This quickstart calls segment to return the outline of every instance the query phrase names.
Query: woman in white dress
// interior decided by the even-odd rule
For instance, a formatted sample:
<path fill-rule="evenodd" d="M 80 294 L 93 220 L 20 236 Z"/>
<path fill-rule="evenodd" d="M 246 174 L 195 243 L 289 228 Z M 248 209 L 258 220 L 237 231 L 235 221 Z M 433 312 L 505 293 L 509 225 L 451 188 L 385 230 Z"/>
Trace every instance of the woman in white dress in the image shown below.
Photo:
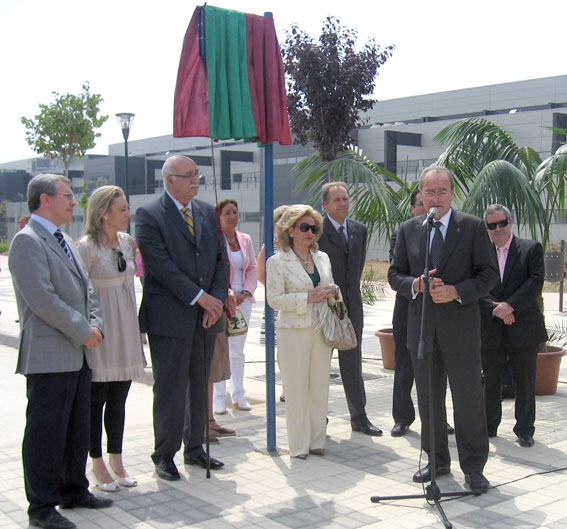
<path fill-rule="evenodd" d="M 102 308 L 105 325 L 105 336 L 100 346 L 93 351 L 93 372 L 92 376 L 90 454 L 97 485 L 102 491 L 113 492 L 119 490 L 121 486 L 132 487 L 137 485 L 137 481 L 129 476 L 123 465 L 122 454 L 122 445 L 125 415 L 125 403 L 133 379 L 143 376 L 145 363 L 138 324 L 134 286 L 136 247 L 134 239 L 122 230 L 127 230 L 130 214 L 129 207 L 121 188 L 114 186 L 103 186 L 94 191 L 88 202 L 86 223 L 84 233 L 77 245 Z M 102 457 L 102 435 L 103 409 L 109 459 L 109 468 Z"/>
<path fill-rule="evenodd" d="M 219 204 L 220 221 L 226 239 L 230 265 L 230 287 L 235 294 L 237 306 L 241 311 L 249 326 L 252 306 L 255 301 L 254 295 L 257 285 L 257 272 L 255 255 L 250 235 L 235 230 L 239 222 L 238 203 L 233 199 L 224 199 Z M 233 408 L 243 411 L 250 411 L 251 407 L 246 399 L 244 384 L 243 386 L 245 362 L 244 348 L 247 337 L 247 333 L 241 335 L 229 337 L 230 376 L 230 391 Z M 216 414 L 226 414 L 226 381 L 214 383 L 213 407 Z"/>

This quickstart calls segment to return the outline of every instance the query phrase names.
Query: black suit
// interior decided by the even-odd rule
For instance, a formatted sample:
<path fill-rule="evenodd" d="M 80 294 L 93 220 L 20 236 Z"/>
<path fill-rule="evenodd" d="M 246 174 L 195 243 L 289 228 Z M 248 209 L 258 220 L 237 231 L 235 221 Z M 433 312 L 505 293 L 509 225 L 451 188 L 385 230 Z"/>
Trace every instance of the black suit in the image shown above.
<path fill-rule="evenodd" d="M 153 410 L 155 441 L 154 462 L 174 456 L 181 446 L 186 398 L 189 397 L 191 416 L 191 439 L 186 451 L 187 455 L 196 456 L 203 453 L 202 443 L 206 423 L 207 389 L 208 374 L 205 370 L 205 353 L 210 364 L 216 333 L 222 329 L 220 321 L 206 331 L 202 325 L 203 311 L 197 303 L 190 304 L 201 290 L 225 302 L 227 287 L 222 267 L 223 244 L 219 245 L 214 208 L 210 205 L 194 199 L 191 204 L 196 236 L 191 235 L 177 207 L 168 195 L 163 196 L 139 208 L 136 213 L 136 237 L 143 257 L 145 273 L 144 292 L 139 314 L 140 330 L 148 333 L 154 378 L 154 401 Z"/>
<path fill-rule="evenodd" d="M 352 423 L 358 425 L 368 422 L 365 409 L 366 399 L 362 370 L 361 345 L 363 325 L 363 307 L 360 286 L 360 282 L 366 259 L 367 227 L 361 223 L 350 219 L 346 220 L 348 235 L 348 248 L 343 236 L 334 227 L 328 217 L 324 217 L 323 232 L 319 242 L 320 249 L 329 255 L 334 281 L 340 288 L 357 336 L 357 346 L 351 350 L 338 352 L 341 376 Z"/>
<path fill-rule="evenodd" d="M 395 423 L 400 423 L 408 426 L 414 422 L 415 418 L 415 409 L 411 394 L 414 378 L 411 355 L 407 347 L 408 299 L 398 293 L 396 295 L 392 321 L 393 323 L 393 334 L 395 345 L 395 369 L 393 390 L 392 411 L 392 415 Z M 390 263 L 392 262 L 397 236 L 397 231 L 392 232 L 389 255 Z"/>
<path fill-rule="evenodd" d="M 438 466 L 448 466 L 450 462 L 445 403 L 446 374 L 451 385 L 457 443 L 461 468 L 465 474 L 482 471 L 488 455 L 488 438 L 481 380 L 480 341 L 480 313 L 477 301 L 495 286 L 498 280 L 497 266 L 486 229 L 481 219 L 453 210 L 447 230 L 437 275 L 444 283 L 455 287 L 461 299 L 445 303 L 433 303 L 428 295 L 428 315 L 425 340 L 425 350 L 432 360 L 432 381 L 433 407 L 435 411 L 436 462 Z M 389 271 L 389 279 L 391 287 L 409 300 L 407 344 L 412 354 L 422 426 L 421 440 L 423 449 L 430 455 L 427 380 L 426 362 L 417 360 L 423 294 L 412 297 L 412 282 L 424 272 L 427 237 L 426 228 L 422 226 L 424 215 L 405 221 L 400 227 L 392 264 Z"/>
<path fill-rule="evenodd" d="M 502 281 L 487 295 L 480 299 L 482 322 L 482 363 L 485 380 L 485 394 L 486 410 L 489 434 L 495 436 L 502 417 L 501 396 L 502 374 L 506 364 L 506 358 L 509 357 L 516 388 L 515 416 L 517 421 L 513 431 L 518 435 L 534 435 L 535 407 L 535 374 L 538 345 L 547 340 L 543 315 L 538 305 L 544 282 L 544 257 L 542 245 L 538 242 L 513 236 L 507 257 Z M 505 301 L 514 308 L 515 323 L 506 326 L 501 319 L 492 315 L 494 301 Z"/>

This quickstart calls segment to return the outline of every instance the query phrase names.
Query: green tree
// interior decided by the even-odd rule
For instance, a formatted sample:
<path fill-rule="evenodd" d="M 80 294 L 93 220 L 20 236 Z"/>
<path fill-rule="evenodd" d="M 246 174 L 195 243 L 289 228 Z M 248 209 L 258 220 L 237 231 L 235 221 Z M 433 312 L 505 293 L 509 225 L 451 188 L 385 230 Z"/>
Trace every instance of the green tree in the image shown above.
<path fill-rule="evenodd" d="M 99 105 L 103 100 L 100 94 L 91 94 L 89 82 L 82 85 L 83 92 L 77 95 L 73 94 L 67 94 L 63 95 L 53 92 L 55 101 L 49 104 L 40 104 L 40 113 L 31 119 L 22 116 L 21 121 L 26 129 L 26 140 L 33 150 L 49 159 L 58 159 L 63 162 L 65 169 L 65 174 L 68 178 L 69 165 L 76 159 L 82 158 L 88 150 L 95 146 L 95 139 L 100 137 L 100 133 L 95 131 L 109 118 L 103 115 L 99 116 Z"/>
<path fill-rule="evenodd" d="M 357 30 L 342 26 L 337 17 L 328 17 L 323 24 L 322 33 L 317 42 L 294 24 L 282 47 L 283 58 L 287 76 L 287 103 L 292 131 L 296 134 L 296 142 L 306 145 L 310 141 L 318 151 L 321 159 L 326 162 L 334 160 L 340 152 L 346 151 L 352 141 L 349 133 L 363 124 L 358 114 L 372 108 L 375 101 L 366 97 L 373 93 L 379 67 L 384 64 L 391 55 L 395 47 L 390 45 L 383 50 L 371 39 L 356 53 Z"/>
<path fill-rule="evenodd" d="M 436 140 L 448 146 L 436 163 L 450 169 L 455 176 L 456 202 L 464 211 L 481 216 L 487 206 L 493 203 L 502 203 L 514 211 L 517 225 L 525 227 L 534 239 L 539 238 L 545 247 L 549 244 L 550 228 L 556 215 L 565 215 L 567 185 L 567 146 L 563 145 L 551 156 L 543 160 L 532 147 L 519 147 L 514 141 L 510 133 L 485 118 L 467 118 L 456 122 L 446 127 L 436 136 Z"/>
<path fill-rule="evenodd" d="M 294 167 L 292 174 L 303 189 L 307 189 L 308 201 L 317 204 L 322 183 L 339 178 L 348 183 L 353 201 L 353 212 L 361 222 L 367 223 L 370 233 L 376 229 L 387 232 L 399 222 L 398 204 L 399 200 L 399 191 L 402 181 L 364 156 L 361 151 L 352 146 L 351 132 L 361 126 L 365 121 L 359 114 L 372 108 L 375 101 L 367 97 L 373 93 L 379 68 L 390 58 L 396 46 L 387 46 L 383 50 L 371 38 L 360 51 L 356 52 L 357 30 L 341 26 L 340 20 L 335 17 L 329 17 L 323 22 L 322 33 L 317 42 L 295 25 L 291 29 L 282 48 L 287 77 L 288 111 L 292 130 L 296 136 L 296 143 L 306 144 L 311 142 L 317 151 Z"/>

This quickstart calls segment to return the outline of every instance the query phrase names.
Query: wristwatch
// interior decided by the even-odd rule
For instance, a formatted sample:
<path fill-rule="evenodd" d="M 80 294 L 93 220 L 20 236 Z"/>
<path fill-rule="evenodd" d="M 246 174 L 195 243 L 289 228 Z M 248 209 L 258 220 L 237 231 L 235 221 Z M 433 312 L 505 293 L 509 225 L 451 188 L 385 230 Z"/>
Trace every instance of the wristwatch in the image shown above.
<path fill-rule="evenodd" d="M 248 296 L 252 296 L 251 292 L 250 292 L 247 290 L 241 290 L 240 293 L 245 295 Z"/>

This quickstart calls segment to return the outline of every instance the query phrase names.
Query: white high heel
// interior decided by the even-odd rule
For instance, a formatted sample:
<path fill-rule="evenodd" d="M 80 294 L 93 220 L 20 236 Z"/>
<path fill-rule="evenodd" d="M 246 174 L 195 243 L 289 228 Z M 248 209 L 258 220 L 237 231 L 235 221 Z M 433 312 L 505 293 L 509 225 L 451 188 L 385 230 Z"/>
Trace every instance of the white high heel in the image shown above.
<path fill-rule="evenodd" d="M 111 467 L 109 470 L 110 474 L 114 477 L 116 481 L 115 482 L 121 486 L 129 488 L 131 487 L 135 487 L 138 485 L 138 481 L 134 478 L 128 477 L 122 477 L 117 474 Z"/>
<path fill-rule="evenodd" d="M 104 483 L 99 480 L 93 472 L 92 475 L 98 489 L 104 492 L 116 492 L 120 490 L 120 486 L 118 482 L 117 481 L 113 481 L 108 483 Z"/>

